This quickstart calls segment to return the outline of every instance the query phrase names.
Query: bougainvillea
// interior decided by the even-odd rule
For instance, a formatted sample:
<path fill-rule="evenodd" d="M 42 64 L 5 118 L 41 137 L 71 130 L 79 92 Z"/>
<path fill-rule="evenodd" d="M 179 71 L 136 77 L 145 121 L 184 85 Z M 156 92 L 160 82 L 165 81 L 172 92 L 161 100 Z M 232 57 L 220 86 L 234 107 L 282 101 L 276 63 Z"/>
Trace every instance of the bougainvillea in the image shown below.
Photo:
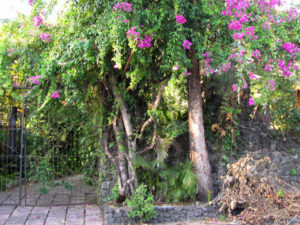
<path fill-rule="evenodd" d="M 43 19 L 39 16 L 37 16 L 33 18 L 33 25 L 38 27 L 39 26 L 43 23 Z"/>
<path fill-rule="evenodd" d="M 183 15 L 179 15 L 177 16 L 176 17 L 176 22 L 180 24 L 183 24 L 187 22 L 185 21 L 187 21 Z"/>
<path fill-rule="evenodd" d="M 50 35 L 47 33 L 42 33 L 41 32 L 40 37 L 44 42 L 49 42 L 50 40 Z"/>
<path fill-rule="evenodd" d="M 184 49 L 189 50 L 191 48 L 192 44 L 190 41 L 186 40 L 184 40 L 183 45 Z"/>
<path fill-rule="evenodd" d="M 163 1 L 154 2 L 145 0 L 128 2 L 106 1 L 98 2 L 92 1 L 74 1 L 56 25 L 41 26 L 42 22 L 37 21 L 29 22 L 34 16 L 43 15 L 43 20 L 48 19 L 41 12 L 43 8 L 42 1 L 37 1 L 33 6 L 33 15 L 26 21 L 22 20 L 5 28 L 1 40 L 1 74 L 0 81 L 10 80 L 10 74 L 18 74 L 18 81 L 32 89 L 24 91 L 8 89 L 12 81 L 0 85 L 0 96 L 7 96 L 11 93 L 17 93 L 12 99 L 23 95 L 40 107 L 37 111 L 47 113 L 51 110 L 58 109 L 65 113 L 71 106 L 74 114 L 84 112 L 90 120 L 96 121 L 97 126 L 108 126 L 123 119 L 119 115 L 125 111 L 132 119 L 131 123 L 133 131 L 129 139 L 123 136 L 125 141 L 139 140 L 126 149 L 131 153 L 149 143 L 155 153 L 162 149 L 160 141 L 164 138 L 174 140 L 180 135 L 187 131 L 186 121 L 188 108 L 187 85 L 194 74 L 199 74 L 203 96 L 205 110 L 215 106 L 213 113 L 225 113 L 231 124 L 236 124 L 233 118 L 241 101 L 251 110 L 271 110 L 275 129 L 288 128 L 287 124 L 296 118 L 293 93 L 299 79 L 298 69 L 299 43 L 299 25 L 297 21 L 299 15 L 296 9 L 283 12 L 276 11 L 275 7 L 280 5 L 279 1 L 220 0 L 188 1 L 179 0 L 170 5 Z M 145 132 L 140 133 L 142 121 L 148 119 L 155 125 L 147 127 Z M 150 134 L 157 129 L 156 135 L 163 136 L 153 138 Z M 203 116 L 207 122 L 212 115 L 208 114 Z M 161 105 L 153 104 L 153 99 L 158 99 Z M 226 135 L 233 134 L 232 129 L 228 129 Z M 199 73 L 195 72 L 199 63 Z M 115 137 L 112 132 L 109 137 Z M 125 110 L 119 108 L 127 106 Z"/>

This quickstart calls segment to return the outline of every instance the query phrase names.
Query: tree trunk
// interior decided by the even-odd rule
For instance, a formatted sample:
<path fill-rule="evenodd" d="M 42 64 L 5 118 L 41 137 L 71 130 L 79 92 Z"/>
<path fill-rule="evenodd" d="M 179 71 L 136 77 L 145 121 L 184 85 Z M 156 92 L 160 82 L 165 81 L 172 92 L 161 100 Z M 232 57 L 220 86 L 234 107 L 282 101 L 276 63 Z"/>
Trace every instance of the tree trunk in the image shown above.
<path fill-rule="evenodd" d="M 197 178 L 198 178 L 198 195 L 201 200 L 206 201 L 208 200 L 209 193 L 212 193 L 213 189 L 213 185 L 211 172 L 211 168 L 209 162 L 205 139 L 202 103 L 201 88 L 200 78 L 199 63 L 195 55 L 195 51 L 193 48 L 191 58 L 192 56 L 192 63 L 193 67 L 191 76 L 188 77 L 188 108 L 189 130 L 190 157 L 195 166 Z"/>
<path fill-rule="evenodd" d="M 120 192 L 123 188 L 123 187 L 129 179 L 128 176 L 128 169 L 127 165 L 125 148 L 127 149 L 124 142 L 122 132 L 123 134 L 123 129 L 121 131 L 121 128 L 123 128 L 122 124 L 121 118 L 117 118 L 113 123 L 113 127 L 115 135 L 115 137 L 118 149 L 118 163 L 120 174 L 118 174 L 118 180 L 119 188 Z M 125 196 L 129 196 L 134 190 L 129 190 L 128 186 L 124 189 L 124 193 L 120 193 L 120 194 Z"/>
<path fill-rule="evenodd" d="M 136 156 L 137 147 L 136 146 L 136 139 L 135 137 L 133 128 L 131 115 L 127 106 L 122 96 L 119 92 L 119 90 L 117 90 L 114 78 L 111 75 L 110 79 L 112 87 L 113 94 L 116 99 L 117 99 L 121 113 L 122 121 L 123 119 L 124 128 L 126 133 L 128 150 L 128 156 L 127 158 L 129 169 L 128 171 L 130 179 L 129 181 L 130 183 L 131 189 L 135 190 L 135 189 L 138 185 L 138 183 L 135 172 L 133 168 L 132 163 Z"/>

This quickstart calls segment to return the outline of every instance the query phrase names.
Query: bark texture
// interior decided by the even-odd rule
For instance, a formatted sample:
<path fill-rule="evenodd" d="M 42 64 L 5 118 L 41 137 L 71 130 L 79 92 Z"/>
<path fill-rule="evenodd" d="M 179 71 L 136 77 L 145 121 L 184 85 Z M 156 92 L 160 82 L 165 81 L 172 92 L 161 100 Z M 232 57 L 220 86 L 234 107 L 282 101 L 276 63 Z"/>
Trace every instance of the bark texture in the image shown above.
<path fill-rule="evenodd" d="M 192 50 L 192 63 L 193 67 L 191 76 L 188 77 L 188 109 L 189 131 L 190 156 L 193 163 L 194 163 L 198 180 L 198 195 L 200 200 L 207 201 L 209 195 L 213 190 L 213 185 L 212 178 L 211 169 L 208 157 L 207 149 L 205 140 L 205 136 L 203 114 L 202 103 L 201 88 L 200 77 L 199 62 L 195 56 L 195 50 Z"/>

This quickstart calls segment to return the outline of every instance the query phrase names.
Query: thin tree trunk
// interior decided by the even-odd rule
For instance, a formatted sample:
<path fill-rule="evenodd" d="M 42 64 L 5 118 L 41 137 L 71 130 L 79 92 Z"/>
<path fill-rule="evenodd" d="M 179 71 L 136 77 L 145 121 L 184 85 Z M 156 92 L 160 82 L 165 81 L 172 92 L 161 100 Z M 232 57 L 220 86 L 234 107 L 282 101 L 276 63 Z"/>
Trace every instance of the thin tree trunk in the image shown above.
<path fill-rule="evenodd" d="M 123 188 L 123 187 L 129 178 L 128 177 L 128 168 L 127 166 L 125 154 L 126 154 L 125 149 L 126 147 L 123 138 L 123 134 L 122 136 L 123 130 L 121 124 L 122 122 L 120 118 L 117 118 L 113 123 L 113 127 L 117 144 L 118 148 L 118 163 L 120 170 L 120 174 L 118 174 L 119 180 L 119 188 L 120 192 Z M 128 191 L 130 190 L 128 188 L 124 188 L 124 193 L 120 193 L 121 195 L 128 196 L 133 190 Z"/>
<path fill-rule="evenodd" d="M 213 190 L 213 185 L 211 172 L 211 168 L 209 162 L 205 139 L 205 136 L 202 103 L 201 88 L 200 79 L 199 62 L 195 56 L 195 51 L 193 48 L 191 58 L 192 56 L 192 63 L 193 67 L 191 76 L 188 77 L 188 108 L 189 130 L 190 157 L 195 166 L 197 178 L 198 178 L 198 195 L 201 200 L 207 201 L 209 195 Z"/>
<path fill-rule="evenodd" d="M 121 113 L 125 130 L 126 132 L 127 139 L 128 153 L 128 163 L 130 168 L 128 172 L 129 172 L 129 176 L 132 180 L 131 184 L 134 190 L 137 187 L 138 183 L 135 172 L 133 169 L 132 165 L 132 161 L 135 159 L 136 155 L 137 148 L 136 145 L 136 139 L 135 137 L 133 128 L 131 115 L 125 102 L 122 96 L 117 89 L 114 78 L 111 75 L 110 80 L 114 97 L 117 99 Z"/>

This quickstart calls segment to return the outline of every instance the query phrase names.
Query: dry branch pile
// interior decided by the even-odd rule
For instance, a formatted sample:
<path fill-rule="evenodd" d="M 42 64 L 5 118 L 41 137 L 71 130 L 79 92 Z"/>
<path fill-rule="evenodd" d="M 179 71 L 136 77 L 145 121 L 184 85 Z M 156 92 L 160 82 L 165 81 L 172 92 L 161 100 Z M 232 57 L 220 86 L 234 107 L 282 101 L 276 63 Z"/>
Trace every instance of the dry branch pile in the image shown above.
<path fill-rule="evenodd" d="M 248 155 L 246 157 L 242 158 L 237 162 L 229 166 L 228 170 L 226 175 L 222 177 L 223 182 L 222 189 L 218 196 L 214 199 L 213 203 L 217 203 L 220 207 L 220 211 L 228 213 L 229 218 L 235 218 L 243 223 L 260 224 L 269 221 L 273 221 L 277 224 L 287 224 L 290 219 L 294 217 L 300 216 L 300 190 L 293 187 L 274 177 L 269 177 L 261 174 L 261 168 L 268 167 L 271 158 L 267 157 L 256 161 L 252 156 Z"/>

